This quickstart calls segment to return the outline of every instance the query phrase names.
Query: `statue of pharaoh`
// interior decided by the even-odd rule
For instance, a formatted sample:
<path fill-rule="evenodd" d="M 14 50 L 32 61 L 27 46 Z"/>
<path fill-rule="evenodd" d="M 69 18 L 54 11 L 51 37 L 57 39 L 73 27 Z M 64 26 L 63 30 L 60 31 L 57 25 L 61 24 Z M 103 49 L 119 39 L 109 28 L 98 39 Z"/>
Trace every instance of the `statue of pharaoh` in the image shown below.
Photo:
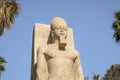
<path fill-rule="evenodd" d="M 40 46 L 38 47 L 36 52 L 37 56 L 36 63 L 36 68 L 35 73 L 36 71 L 36 76 L 35 80 L 84 80 L 84 78 L 80 62 L 80 57 L 78 51 L 71 47 L 67 45 L 67 37 L 71 35 L 67 35 L 67 31 L 68 29 L 66 21 L 63 18 L 59 17 L 55 17 L 52 21 L 50 27 L 50 32 L 49 37 L 47 41 L 47 46 L 45 47 Z M 42 44 L 44 44 L 43 42 Z"/>

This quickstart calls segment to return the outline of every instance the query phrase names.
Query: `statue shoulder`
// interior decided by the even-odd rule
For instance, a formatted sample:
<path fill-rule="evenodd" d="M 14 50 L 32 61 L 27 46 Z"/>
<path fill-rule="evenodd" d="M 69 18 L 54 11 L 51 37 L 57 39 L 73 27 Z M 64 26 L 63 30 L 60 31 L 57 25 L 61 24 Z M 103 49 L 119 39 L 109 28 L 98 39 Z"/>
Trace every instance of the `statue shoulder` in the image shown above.
<path fill-rule="evenodd" d="M 43 47 L 39 46 L 37 49 L 37 51 L 42 52 L 46 52 L 46 51 L 51 49 L 52 47 L 51 43 L 50 45 L 45 46 L 47 47 Z"/>
<path fill-rule="evenodd" d="M 50 45 L 47 45 L 45 52 L 47 54 L 49 54 L 54 51 L 53 48 L 53 44 L 48 44 Z"/>
<path fill-rule="evenodd" d="M 79 51 L 74 48 L 68 47 L 67 46 L 68 51 L 72 52 L 74 55 L 79 56 Z"/>
<path fill-rule="evenodd" d="M 79 56 L 79 51 L 75 49 L 74 50 L 75 55 L 79 57 L 80 55 Z"/>
<path fill-rule="evenodd" d="M 48 50 L 52 50 L 53 48 L 53 44 L 49 44 L 48 46 L 47 44 L 46 51 Z"/>
<path fill-rule="evenodd" d="M 46 52 L 46 48 L 42 47 L 38 47 L 37 49 L 37 53 L 45 53 Z"/>

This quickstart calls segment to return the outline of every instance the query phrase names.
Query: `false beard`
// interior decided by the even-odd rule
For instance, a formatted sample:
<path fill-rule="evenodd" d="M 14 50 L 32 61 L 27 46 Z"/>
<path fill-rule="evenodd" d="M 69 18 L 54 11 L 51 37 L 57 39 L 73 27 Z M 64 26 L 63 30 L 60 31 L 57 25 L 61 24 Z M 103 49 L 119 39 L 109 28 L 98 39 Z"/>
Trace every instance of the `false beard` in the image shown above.
<path fill-rule="evenodd" d="M 65 36 L 60 36 L 59 39 L 59 49 L 64 50 L 65 50 L 65 48 L 67 44 Z"/>

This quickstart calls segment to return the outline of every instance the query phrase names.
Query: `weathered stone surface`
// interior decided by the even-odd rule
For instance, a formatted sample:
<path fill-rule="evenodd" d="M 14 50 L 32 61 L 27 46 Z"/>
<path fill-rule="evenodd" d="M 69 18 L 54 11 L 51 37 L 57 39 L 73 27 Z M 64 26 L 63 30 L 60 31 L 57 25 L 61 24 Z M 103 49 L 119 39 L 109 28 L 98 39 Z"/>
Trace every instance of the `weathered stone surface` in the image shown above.
<path fill-rule="evenodd" d="M 74 49 L 74 45 L 73 34 L 72 29 L 67 27 L 67 23 L 66 22 L 63 18 L 57 17 L 52 20 L 51 25 L 48 25 L 36 23 L 35 25 L 33 37 L 33 44 L 32 61 L 31 76 L 31 80 L 84 80 L 84 78 L 80 62 L 80 57 L 78 51 Z"/>

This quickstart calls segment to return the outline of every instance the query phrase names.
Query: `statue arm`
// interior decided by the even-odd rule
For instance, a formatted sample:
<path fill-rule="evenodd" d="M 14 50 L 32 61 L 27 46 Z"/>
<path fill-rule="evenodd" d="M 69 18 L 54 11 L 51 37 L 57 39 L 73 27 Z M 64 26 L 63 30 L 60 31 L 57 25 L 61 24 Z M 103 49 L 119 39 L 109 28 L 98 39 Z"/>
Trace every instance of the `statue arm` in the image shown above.
<path fill-rule="evenodd" d="M 45 58 L 44 52 L 45 52 L 42 48 L 38 48 L 37 53 L 37 67 L 36 71 L 37 75 L 37 80 L 47 80 L 48 76 L 48 69 L 47 62 Z"/>
<path fill-rule="evenodd" d="M 74 80 L 84 80 L 84 78 L 81 65 L 80 62 L 80 57 L 78 51 L 77 53 L 76 51 L 77 55 L 75 58 L 74 64 L 73 68 Z"/>

